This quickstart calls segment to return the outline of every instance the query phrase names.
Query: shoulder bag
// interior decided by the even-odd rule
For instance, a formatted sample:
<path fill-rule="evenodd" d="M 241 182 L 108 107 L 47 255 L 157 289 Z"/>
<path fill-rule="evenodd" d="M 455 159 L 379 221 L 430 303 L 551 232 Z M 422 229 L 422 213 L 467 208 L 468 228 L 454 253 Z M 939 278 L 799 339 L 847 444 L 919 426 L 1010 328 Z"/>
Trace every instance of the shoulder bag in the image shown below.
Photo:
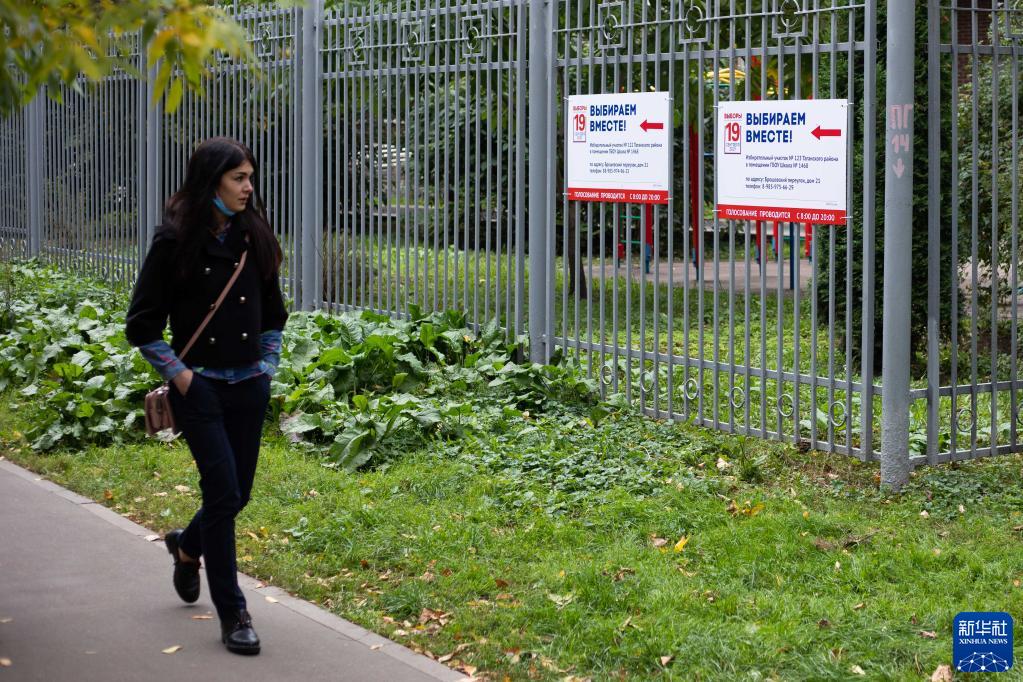
<path fill-rule="evenodd" d="M 168 382 L 164 383 L 146 394 L 144 402 L 145 425 L 147 434 L 151 436 L 162 430 L 171 429 L 173 433 L 178 433 L 168 395 L 169 387 Z M 217 311 L 237 279 L 245 265 L 247 254 L 247 249 L 242 254 L 237 268 L 205 318 L 196 330 L 179 357 L 182 361 Z"/>

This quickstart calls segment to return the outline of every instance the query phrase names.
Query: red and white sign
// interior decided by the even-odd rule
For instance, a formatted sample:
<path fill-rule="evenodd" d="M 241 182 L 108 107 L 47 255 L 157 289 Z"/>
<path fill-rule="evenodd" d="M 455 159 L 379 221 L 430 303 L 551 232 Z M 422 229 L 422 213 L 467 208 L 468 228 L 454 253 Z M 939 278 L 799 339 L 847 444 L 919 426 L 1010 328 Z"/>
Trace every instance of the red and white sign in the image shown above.
<path fill-rule="evenodd" d="M 717 212 L 720 219 L 811 223 L 843 225 L 847 223 L 848 100 L 796 100 L 792 101 L 744 101 L 719 103 L 716 151 Z"/>
<path fill-rule="evenodd" d="M 670 102 L 667 92 L 574 96 L 569 97 L 567 111 L 566 162 L 567 196 L 569 200 L 601 202 L 667 204 L 670 199 L 671 177 L 671 117 Z"/>

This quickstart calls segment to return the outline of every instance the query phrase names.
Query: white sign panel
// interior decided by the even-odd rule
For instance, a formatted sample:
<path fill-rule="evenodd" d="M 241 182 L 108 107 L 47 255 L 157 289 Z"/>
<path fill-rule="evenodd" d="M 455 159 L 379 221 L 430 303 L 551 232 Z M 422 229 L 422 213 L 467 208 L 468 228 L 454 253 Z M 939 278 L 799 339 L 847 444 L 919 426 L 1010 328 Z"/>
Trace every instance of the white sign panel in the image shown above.
<path fill-rule="evenodd" d="M 799 100 L 794 101 L 745 101 L 719 102 L 716 149 L 717 209 L 720 219 L 770 221 L 787 221 L 824 224 L 847 224 L 848 100 Z"/>
<path fill-rule="evenodd" d="M 671 113 L 669 95 L 664 92 L 570 96 L 567 109 L 567 192 L 569 200 L 607 202 L 667 204 L 670 197 L 671 169 Z"/>

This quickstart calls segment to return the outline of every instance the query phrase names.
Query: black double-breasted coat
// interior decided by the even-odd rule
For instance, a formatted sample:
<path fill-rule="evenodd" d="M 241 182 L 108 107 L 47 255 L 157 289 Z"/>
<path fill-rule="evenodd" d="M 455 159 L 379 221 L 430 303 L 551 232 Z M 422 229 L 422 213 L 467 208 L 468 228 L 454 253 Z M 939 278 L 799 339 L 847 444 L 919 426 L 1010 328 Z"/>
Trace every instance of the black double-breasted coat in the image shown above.
<path fill-rule="evenodd" d="M 131 345 L 140 346 L 161 339 L 169 318 L 172 337 L 171 346 L 179 356 L 238 266 L 242 253 L 248 247 L 243 227 L 231 227 L 223 243 L 212 234 L 207 234 L 198 265 L 188 279 L 181 279 L 175 259 L 177 243 L 175 230 L 160 226 L 139 273 L 126 319 L 126 335 Z M 263 278 L 251 251 L 242 272 L 218 310 L 184 360 L 187 365 L 217 368 L 245 366 L 261 359 L 260 336 L 264 330 L 282 330 L 288 317 L 276 272 L 269 278 Z"/>

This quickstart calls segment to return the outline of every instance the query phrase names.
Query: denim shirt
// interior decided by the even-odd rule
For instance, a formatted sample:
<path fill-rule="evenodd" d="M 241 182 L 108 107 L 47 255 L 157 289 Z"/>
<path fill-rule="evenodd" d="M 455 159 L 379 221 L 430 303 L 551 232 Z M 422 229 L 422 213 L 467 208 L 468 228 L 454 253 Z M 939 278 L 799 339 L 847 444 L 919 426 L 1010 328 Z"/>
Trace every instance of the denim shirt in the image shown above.
<path fill-rule="evenodd" d="M 208 378 L 224 380 L 230 383 L 237 383 L 264 373 L 273 378 L 279 364 L 282 334 L 279 330 L 269 330 L 262 333 L 260 341 L 262 357 L 258 362 L 246 366 L 225 368 L 214 368 L 192 367 L 194 371 Z M 187 368 L 165 340 L 159 340 L 138 347 L 143 356 L 158 372 L 168 382 Z"/>

